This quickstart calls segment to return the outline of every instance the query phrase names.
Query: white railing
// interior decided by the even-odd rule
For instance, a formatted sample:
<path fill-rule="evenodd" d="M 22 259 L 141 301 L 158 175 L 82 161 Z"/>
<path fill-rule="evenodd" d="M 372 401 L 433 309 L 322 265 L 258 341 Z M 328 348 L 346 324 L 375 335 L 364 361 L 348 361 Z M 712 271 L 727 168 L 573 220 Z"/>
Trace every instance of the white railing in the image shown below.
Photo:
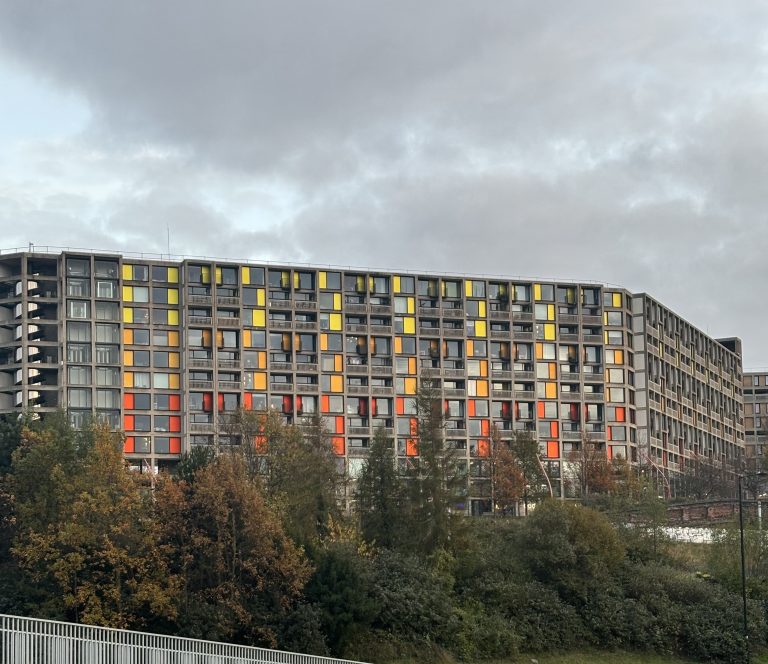
<path fill-rule="evenodd" d="M 0 614 L 0 664 L 261 664 L 361 664 L 345 660 L 281 651 L 178 637 Z"/>

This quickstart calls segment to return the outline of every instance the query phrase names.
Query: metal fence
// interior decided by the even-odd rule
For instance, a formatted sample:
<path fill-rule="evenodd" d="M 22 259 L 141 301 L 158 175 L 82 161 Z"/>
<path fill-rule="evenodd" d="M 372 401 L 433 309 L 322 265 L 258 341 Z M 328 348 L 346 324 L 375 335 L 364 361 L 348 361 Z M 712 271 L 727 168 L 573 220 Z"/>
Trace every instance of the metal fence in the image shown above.
<path fill-rule="evenodd" d="M 342 664 L 361 664 L 345 660 L 178 637 L 0 614 L 0 664 Z"/>

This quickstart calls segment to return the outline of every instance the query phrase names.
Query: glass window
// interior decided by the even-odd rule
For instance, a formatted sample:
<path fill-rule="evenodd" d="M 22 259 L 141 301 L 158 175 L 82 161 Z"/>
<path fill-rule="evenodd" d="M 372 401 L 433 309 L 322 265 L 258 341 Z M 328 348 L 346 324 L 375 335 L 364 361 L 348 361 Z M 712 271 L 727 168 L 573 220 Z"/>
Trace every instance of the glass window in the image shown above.
<path fill-rule="evenodd" d="M 91 348 L 90 344 L 78 344 L 72 343 L 67 345 L 67 361 L 73 363 L 87 363 L 91 361 Z"/>
<path fill-rule="evenodd" d="M 134 426 L 133 430 L 138 431 L 147 432 L 151 430 L 151 417 L 148 415 L 134 415 Z"/>
<path fill-rule="evenodd" d="M 69 258 L 67 261 L 67 276 L 90 276 L 90 259 L 85 259 Z"/>
<path fill-rule="evenodd" d="M 96 283 L 96 294 L 98 298 L 108 298 L 112 299 L 117 297 L 117 281 L 110 281 L 98 280 Z"/>
<path fill-rule="evenodd" d="M 142 367 L 150 367 L 150 351 L 133 351 L 133 366 Z"/>
<path fill-rule="evenodd" d="M 147 265 L 132 265 L 133 273 L 133 281 L 139 281 L 144 282 L 148 281 L 149 275 L 149 270 Z"/>
<path fill-rule="evenodd" d="M 120 339 L 119 326 L 112 324 L 103 324 L 96 324 L 96 341 L 104 343 L 119 343 Z"/>
<path fill-rule="evenodd" d="M 91 385 L 91 368 L 86 366 L 68 366 L 68 383 L 71 385 Z"/>
<path fill-rule="evenodd" d="M 91 390 L 89 389 L 70 388 L 68 391 L 68 407 L 73 408 L 91 408 Z"/>
<path fill-rule="evenodd" d="M 142 389 L 147 389 L 151 387 L 151 374 L 147 372 L 133 372 L 133 383 L 135 388 Z"/>
<path fill-rule="evenodd" d="M 120 408 L 120 394 L 119 390 L 114 390 L 96 389 L 96 408 Z"/>
<path fill-rule="evenodd" d="M 400 276 L 400 292 L 404 294 L 415 294 L 415 278 L 411 276 Z"/>
<path fill-rule="evenodd" d="M 119 361 L 119 347 L 116 345 L 100 345 L 96 344 L 96 362 L 99 364 L 117 364 Z M 136 350 L 135 354 L 142 352 Z M 145 365 L 136 365 L 140 367 Z"/>
<path fill-rule="evenodd" d="M 67 295 L 78 297 L 90 297 L 90 280 L 86 278 L 69 278 L 67 281 Z"/>
<path fill-rule="evenodd" d="M 84 319 L 90 317 L 90 304 L 88 301 L 78 300 L 68 300 L 68 316 L 71 318 Z"/>
<path fill-rule="evenodd" d="M 69 322 L 67 325 L 67 340 L 75 342 L 91 342 L 91 324 L 87 322 Z"/>
<path fill-rule="evenodd" d="M 96 277 L 100 277 L 112 279 L 118 279 L 118 265 L 116 261 L 108 261 L 95 259 L 94 264 L 94 273 Z"/>
<path fill-rule="evenodd" d="M 447 298 L 460 298 L 461 296 L 460 282 L 456 281 L 443 281 L 443 296 Z"/>
<path fill-rule="evenodd" d="M 116 302 L 109 302 L 97 301 L 95 305 L 96 320 L 104 320 L 115 321 L 119 320 L 120 315 L 119 304 Z"/>
<path fill-rule="evenodd" d="M 111 367 L 96 367 L 96 385 L 101 386 L 119 386 L 120 380 L 119 369 Z"/>
<path fill-rule="evenodd" d="M 134 453 L 139 454 L 149 454 L 151 450 L 150 440 L 151 442 L 150 436 L 135 436 L 134 439 Z"/>

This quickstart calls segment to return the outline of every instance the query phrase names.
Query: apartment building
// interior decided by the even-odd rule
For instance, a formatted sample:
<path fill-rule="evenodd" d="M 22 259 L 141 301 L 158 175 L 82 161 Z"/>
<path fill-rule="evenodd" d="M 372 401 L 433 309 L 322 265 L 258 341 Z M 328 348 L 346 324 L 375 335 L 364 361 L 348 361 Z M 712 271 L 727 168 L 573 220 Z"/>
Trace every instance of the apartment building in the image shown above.
<path fill-rule="evenodd" d="M 556 495 L 568 494 L 568 458 L 588 439 L 610 458 L 623 457 L 634 463 L 650 461 L 668 478 L 696 454 L 724 460 L 739 458 L 744 448 L 741 360 L 738 340 L 715 341 L 648 296 L 601 284 L 282 265 L 189 258 L 173 260 L 93 252 L 29 252 L 0 255 L 0 412 L 49 411 L 64 407 L 77 427 L 94 416 L 125 432 L 125 456 L 138 467 L 169 468 L 191 445 L 236 445 L 225 423 L 236 409 L 277 409 L 289 423 L 318 412 L 325 418 L 340 465 L 352 478 L 361 470 L 373 434 L 380 426 L 394 438 L 398 463 L 405 466 L 419 448 L 413 438 L 414 396 L 420 376 L 429 378 L 443 393 L 447 437 L 468 477 L 467 509 L 480 514 L 489 507 L 489 437 L 494 423 L 506 439 L 518 430 L 535 434 Z"/>
<path fill-rule="evenodd" d="M 752 372 L 745 372 L 743 385 L 744 403 L 745 453 L 747 468 L 752 471 L 764 470 L 765 465 L 766 445 L 768 441 L 768 371 L 756 371 Z"/>

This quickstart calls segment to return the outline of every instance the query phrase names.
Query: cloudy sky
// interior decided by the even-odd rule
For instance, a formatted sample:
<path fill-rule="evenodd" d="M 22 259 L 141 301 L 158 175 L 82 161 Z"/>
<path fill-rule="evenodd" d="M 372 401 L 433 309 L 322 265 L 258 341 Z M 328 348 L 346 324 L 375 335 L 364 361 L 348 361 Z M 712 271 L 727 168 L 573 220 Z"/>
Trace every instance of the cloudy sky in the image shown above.
<path fill-rule="evenodd" d="M 397 268 L 599 280 L 650 293 L 712 335 L 743 337 L 746 367 L 768 367 L 768 204 L 768 3 L 761 1 L 704 2 L 697 0 L 600 1 L 332 0 L 317 1 L 91 0 L 0 0 L 0 246 L 41 244 L 166 253 L 168 227 L 172 253 Z"/>

